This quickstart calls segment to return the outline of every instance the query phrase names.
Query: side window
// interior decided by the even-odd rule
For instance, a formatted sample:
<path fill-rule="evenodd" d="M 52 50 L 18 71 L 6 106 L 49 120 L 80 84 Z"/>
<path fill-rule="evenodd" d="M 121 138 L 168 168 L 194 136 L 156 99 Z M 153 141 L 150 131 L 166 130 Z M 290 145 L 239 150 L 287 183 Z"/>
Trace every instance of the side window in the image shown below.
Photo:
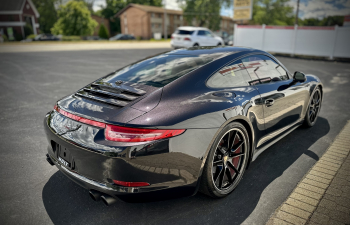
<path fill-rule="evenodd" d="M 213 37 L 212 33 L 208 31 L 205 31 L 206 36 L 211 37 Z"/>
<path fill-rule="evenodd" d="M 283 78 L 280 79 L 284 80 L 287 80 L 288 79 L 288 75 L 286 71 L 281 66 L 277 64 L 276 67 L 276 69 L 280 74 Z"/>
<path fill-rule="evenodd" d="M 231 87 L 236 87 L 249 86 L 248 82 L 251 80 L 249 75 L 243 64 L 239 59 L 231 64 L 222 68 L 216 73 L 209 78 L 208 83 L 207 81 L 208 86 L 216 88 Z"/>
<path fill-rule="evenodd" d="M 201 30 L 198 31 L 198 36 L 205 36 L 206 35 L 205 31 Z"/>
<path fill-rule="evenodd" d="M 253 55 L 255 56 L 250 56 L 243 59 L 242 60 L 242 61 L 250 76 L 252 80 L 249 84 L 258 84 L 274 82 L 285 80 L 289 79 L 288 78 L 287 72 L 277 63 L 272 59 L 264 55 Z"/>

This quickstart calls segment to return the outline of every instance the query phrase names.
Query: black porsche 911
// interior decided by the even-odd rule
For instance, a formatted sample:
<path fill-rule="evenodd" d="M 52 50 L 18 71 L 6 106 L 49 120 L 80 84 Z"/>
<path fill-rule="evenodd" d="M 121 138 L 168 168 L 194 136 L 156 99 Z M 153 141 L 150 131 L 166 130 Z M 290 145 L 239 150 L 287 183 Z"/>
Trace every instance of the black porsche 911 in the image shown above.
<path fill-rule="evenodd" d="M 55 165 L 68 177 L 80 185 L 89 190 L 90 196 L 96 201 L 101 199 L 108 205 L 114 203 L 117 197 L 126 201 L 137 201 L 141 199 L 159 200 L 168 198 L 194 195 L 198 190 L 214 198 L 225 197 L 235 189 L 248 166 L 263 151 L 302 124 L 310 127 L 314 125 L 321 108 L 323 93 L 323 86 L 318 77 L 297 72 L 293 75 L 271 54 L 255 49 L 239 47 L 204 47 L 175 50 L 154 56 L 127 66 L 91 83 L 74 93 L 65 97 L 57 102 L 53 110 L 46 115 L 44 123 L 46 133 L 49 143 L 47 160 L 51 165 Z"/>

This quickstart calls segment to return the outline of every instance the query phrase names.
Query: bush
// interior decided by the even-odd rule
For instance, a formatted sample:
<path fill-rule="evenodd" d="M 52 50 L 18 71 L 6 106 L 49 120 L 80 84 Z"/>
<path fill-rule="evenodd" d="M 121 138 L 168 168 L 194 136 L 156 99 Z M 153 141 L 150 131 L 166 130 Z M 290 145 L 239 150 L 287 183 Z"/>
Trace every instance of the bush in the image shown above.
<path fill-rule="evenodd" d="M 138 40 L 142 40 L 142 37 L 141 36 L 137 36 L 136 39 L 136 40 L 140 41 Z"/>
<path fill-rule="evenodd" d="M 38 35 L 32 34 L 31 34 L 27 36 L 27 39 L 33 39 Z"/>
<path fill-rule="evenodd" d="M 33 34 L 33 30 L 32 27 L 27 24 L 24 26 L 24 32 L 26 37 L 28 37 L 28 36 Z"/>
<path fill-rule="evenodd" d="M 24 39 L 22 35 L 23 34 L 16 33 L 15 32 L 14 37 L 16 41 L 20 41 Z"/>
<path fill-rule="evenodd" d="M 6 42 L 8 41 L 8 37 L 4 34 L 2 34 L 3 41 Z"/>
<path fill-rule="evenodd" d="M 78 41 L 82 40 L 80 36 L 62 36 L 62 41 Z"/>
<path fill-rule="evenodd" d="M 102 24 L 101 23 L 99 30 L 99 34 L 98 32 L 99 37 L 103 39 L 107 39 L 109 38 L 109 34 L 107 28 Z"/>

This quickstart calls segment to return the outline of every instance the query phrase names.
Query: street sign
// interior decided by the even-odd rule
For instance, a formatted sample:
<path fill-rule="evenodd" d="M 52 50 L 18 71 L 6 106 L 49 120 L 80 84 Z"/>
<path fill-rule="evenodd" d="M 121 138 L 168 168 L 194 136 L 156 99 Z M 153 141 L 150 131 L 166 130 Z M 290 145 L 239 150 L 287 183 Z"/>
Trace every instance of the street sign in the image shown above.
<path fill-rule="evenodd" d="M 252 12 L 253 0 L 234 0 L 234 13 L 233 20 L 237 21 L 238 20 L 248 20 L 252 19 Z"/>
<path fill-rule="evenodd" d="M 251 0 L 234 0 L 234 8 L 245 7 L 250 7 L 251 3 Z"/>
<path fill-rule="evenodd" d="M 251 19 L 251 10 L 250 8 L 247 8 L 243 9 L 235 9 L 234 12 L 234 20 L 247 20 Z"/>

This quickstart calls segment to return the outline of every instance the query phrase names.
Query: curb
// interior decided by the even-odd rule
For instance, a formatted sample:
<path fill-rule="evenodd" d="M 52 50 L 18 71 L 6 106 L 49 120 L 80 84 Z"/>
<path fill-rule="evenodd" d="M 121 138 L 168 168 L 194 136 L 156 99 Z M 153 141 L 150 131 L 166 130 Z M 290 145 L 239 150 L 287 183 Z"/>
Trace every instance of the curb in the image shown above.
<path fill-rule="evenodd" d="M 303 178 L 287 199 L 274 213 L 265 225 L 271 225 L 276 224 L 280 225 L 289 224 L 302 225 L 306 224 L 315 225 L 320 224 L 349 225 L 350 223 L 350 136 L 350 120 L 347 123 L 320 159 L 315 164 Z"/>

